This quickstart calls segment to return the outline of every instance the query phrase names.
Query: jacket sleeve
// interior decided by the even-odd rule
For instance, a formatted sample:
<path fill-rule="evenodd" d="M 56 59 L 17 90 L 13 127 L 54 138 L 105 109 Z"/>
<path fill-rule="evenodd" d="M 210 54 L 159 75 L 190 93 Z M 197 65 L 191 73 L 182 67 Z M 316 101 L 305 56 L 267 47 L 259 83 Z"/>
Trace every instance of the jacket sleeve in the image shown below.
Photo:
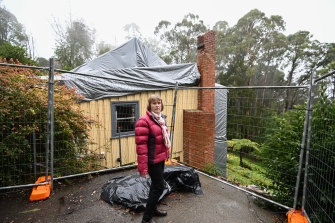
<path fill-rule="evenodd" d="M 146 174 L 148 171 L 148 144 L 147 146 L 149 135 L 149 126 L 148 122 L 144 119 L 140 118 L 137 122 L 136 124 L 135 131 L 135 139 L 137 156 L 138 164 L 138 171 L 142 174 Z"/>

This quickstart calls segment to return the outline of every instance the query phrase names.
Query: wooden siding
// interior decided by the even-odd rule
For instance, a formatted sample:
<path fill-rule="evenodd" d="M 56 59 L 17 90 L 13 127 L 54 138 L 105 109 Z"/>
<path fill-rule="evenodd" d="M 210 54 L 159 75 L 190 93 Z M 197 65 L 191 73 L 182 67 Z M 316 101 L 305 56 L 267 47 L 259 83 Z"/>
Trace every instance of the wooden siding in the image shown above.
<path fill-rule="evenodd" d="M 171 125 L 172 114 L 174 98 L 174 90 L 166 90 L 162 91 L 152 91 L 115 98 L 109 98 L 88 102 L 84 102 L 80 104 L 81 108 L 89 118 L 91 125 L 89 132 L 89 150 L 96 154 L 100 154 L 100 165 L 106 168 L 111 168 L 120 166 L 120 164 L 117 160 L 119 157 L 119 139 L 111 139 L 112 133 L 111 106 L 111 101 L 139 101 L 139 106 L 140 116 L 144 115 L 146 111 L 147 101 L 150 95 L 155 94 L 159 95 L 162 99 L 164 104 L 164 109 L 163 113 L 167 115 L 167 122 L 170 127 Z M 173 158 L 178 157 L 183 161 L 183 109 L 197 109 L 198 101 L 197 96 L 198 98 L 197 90 L 178 90 L 175 125 L 174 131 L 173 150 Z M 137 163 L 135 136 L 121 137 L 122 159 L 122 164 Z"/>

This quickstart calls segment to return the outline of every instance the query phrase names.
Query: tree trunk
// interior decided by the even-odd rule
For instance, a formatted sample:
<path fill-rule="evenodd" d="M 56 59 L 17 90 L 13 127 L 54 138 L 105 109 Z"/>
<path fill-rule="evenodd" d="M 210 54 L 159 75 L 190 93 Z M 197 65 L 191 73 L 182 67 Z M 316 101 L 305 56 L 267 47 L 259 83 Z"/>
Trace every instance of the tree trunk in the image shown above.
<path fill-rule="evenodd" d="M 293 74 L 295 70 L 297 65 L 296 62 L 298 58 L 295 56 L 292 61 L 292 65 L 290 71 L 288 75 L 288 81 L 287 86 L 290 86 L 292 84 Z M 289 100 L 290 94 L 289 89 L 286 89 L 285 107 L 285 111 L 287 111 L 289 107 L 290 102 Z"/>

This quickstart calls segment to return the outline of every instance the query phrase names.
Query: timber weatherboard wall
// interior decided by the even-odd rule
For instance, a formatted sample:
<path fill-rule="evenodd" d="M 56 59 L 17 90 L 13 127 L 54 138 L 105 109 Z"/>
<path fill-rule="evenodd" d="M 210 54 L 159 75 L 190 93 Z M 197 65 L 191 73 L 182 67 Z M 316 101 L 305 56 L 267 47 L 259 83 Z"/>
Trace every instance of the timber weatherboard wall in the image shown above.
<path fill-rule="evenodd" d="M 150 95 L 155 94 L 159 95 L 162 99 L 164 104 L 164 109 L 163 113 L 167 115 L 167 123 L 169 127 L 171 124 L 172 113 L 174 98 L 174 90 L 163 90 L 161 91 L 153 91 L 143 92 L 136 94 L 119 97 L 102 99 L 94 101 L 80 103 L 81 110 L 83 110 L 86 115 L 90 117 L 88 121 L 92 122 L 89 132 L 89 150 L 103 158 L 100 161 L 100 165 L 106 168 L 111 168 L 119 166 L 120 164 L 117 160 L 119 157 L 119 138 L 111 139 L 112 136 L 111 101 L 139 101 L 139 107 L 140 117 L 146 113 L 147 101 Z M 197 109 L 198 105 L 198 91 L 194 89 L 188 89 L 186 90 L 178 90 L 174 133 L 173 150 L 173 158 L 180 157 L 180 161 L 183 161 L 183 109 Z M 121 137 L 122 157 L 122 164 L 137 163 L 135 136 Z"/>

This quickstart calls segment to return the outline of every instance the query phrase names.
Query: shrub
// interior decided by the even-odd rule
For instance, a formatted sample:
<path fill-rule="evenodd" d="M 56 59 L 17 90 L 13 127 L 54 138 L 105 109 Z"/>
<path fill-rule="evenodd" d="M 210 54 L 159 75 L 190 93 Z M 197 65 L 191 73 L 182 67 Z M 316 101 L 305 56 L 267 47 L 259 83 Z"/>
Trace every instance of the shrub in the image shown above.
<path fill-rule="evenodd" d="M 35 131 L 40 146 L 38 150 L 41 154 L 45 153 L 46 132 L 48 97 L 47 81 L 40 78 L 41 73 L 35 70 L 2 66 L 0 69 L 0 162 L 2 166 L 0 173 L 0 181 L 7 185 L 11 185 L 19 183 L 32 182 L 33 154 L 32 150 L 33 144 L 33 134 Z M 64 174 L 64 170 L 72 172 L 78 172 L 90 165 L 86 158 L 77 160 L 77 153 L 87 153 L 88 134 L 87 131 L 89 125 L 86 118 L 76 102 L 81 98 L 74 90 L 55 84 L 54 91 L 54 142 L 54 166 L 63 167 L 56 170 L 56 174 L 60 175 Z M 42 163 L 46 161 L 43 155 L 39 158 Z"/>

